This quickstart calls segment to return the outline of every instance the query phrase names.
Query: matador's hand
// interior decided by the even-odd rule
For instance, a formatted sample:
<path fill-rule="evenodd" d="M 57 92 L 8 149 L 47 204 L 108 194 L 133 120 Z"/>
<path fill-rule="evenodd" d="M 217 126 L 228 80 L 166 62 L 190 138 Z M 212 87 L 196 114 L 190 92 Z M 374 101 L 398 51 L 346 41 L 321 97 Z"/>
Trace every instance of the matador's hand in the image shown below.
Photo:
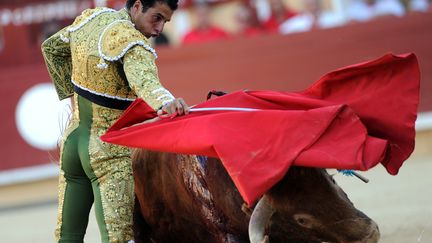
<path fill-rule="evenodd" d="M 182 98 L 177 98 L 165 105 L 159 110 L 157 111 L 158 115 L 162 115 L 164 112 L 168 114 L 169 115 L 176 113 L 179 115 L 189 114 L 189 107 Z"/>

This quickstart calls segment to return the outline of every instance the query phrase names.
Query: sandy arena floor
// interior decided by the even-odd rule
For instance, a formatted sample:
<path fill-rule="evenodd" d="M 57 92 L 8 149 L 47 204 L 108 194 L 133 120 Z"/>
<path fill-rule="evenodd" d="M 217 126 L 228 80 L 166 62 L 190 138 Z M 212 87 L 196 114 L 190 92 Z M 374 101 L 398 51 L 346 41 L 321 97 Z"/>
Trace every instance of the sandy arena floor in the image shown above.
<path fill-rule="evenodd" d="M 432 170 L 432 160 L 430 156 L 424 157 L 415 156 L 406 162 L 397 176 L 391 176 L 380 166 L 362 174 L 370 179 L 370 183 L 366 184 L 356 178 L 337 175 L 335 180 L 342 186 L 356 206 L 377 222 L 380 228 L 382 243 L 432 243 L 432 180 L 430 174 Z M 0 228 L 1 242 L 18 243 L 41 243 L 54 242 L 53 231 L 56 221 L 56 180 L 48 180 L 24 185 L 19 185 L 0 188 Z M 100 242 L 98 231 L 93 212 L 88 229 L 85 242 Z"/>

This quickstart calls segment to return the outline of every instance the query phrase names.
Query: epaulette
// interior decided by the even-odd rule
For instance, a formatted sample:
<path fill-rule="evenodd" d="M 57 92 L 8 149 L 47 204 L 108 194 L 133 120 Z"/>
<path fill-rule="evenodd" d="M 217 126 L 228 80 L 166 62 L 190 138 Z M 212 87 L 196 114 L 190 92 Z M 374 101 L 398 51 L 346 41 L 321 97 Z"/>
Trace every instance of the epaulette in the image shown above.
<path fill-rule="evenodd" d="M 146 50 L 150 52 L 157 58 L 156 52 L 151 46 L 147 38 L 135 28 L 133 23 L 128 20 L 117 20 L 112 23 L 105 28 L 100 37 L 98 45 L 98 50 L 101 60 L 97 67 L 106 69 L 107 65 L 104 61 L 116 61 L 121 59 L 125 55 L 128 50 L 137 45 L 143 46 Z"/>
<path fill-rule="evenodd" d="M 80 16 L 77 17 L 71 25 L 67 28 L 66 27 L 66 32 L 60 35 L 60 38 L 65 42 L 69 42 L 69 34 L 78 30 L 97 16 L 103 13 L 110 12 L 115 12 L 116 10 L 104 7 L 96 7 L 98 8 L 91 9 L 87 9 L 82 12 Z"/>

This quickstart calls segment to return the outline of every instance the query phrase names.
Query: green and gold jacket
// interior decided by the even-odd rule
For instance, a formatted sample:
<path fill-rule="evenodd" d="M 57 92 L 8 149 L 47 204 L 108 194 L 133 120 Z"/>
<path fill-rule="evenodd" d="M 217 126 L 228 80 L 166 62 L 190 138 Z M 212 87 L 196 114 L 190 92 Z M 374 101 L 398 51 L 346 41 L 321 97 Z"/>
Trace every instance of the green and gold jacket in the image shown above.
<path fill-rule="evenodd" d="M 87 9 L 69 26 L 61 30 L 42 43 L 42 51 L 49 72 L 60 100 L 71 96 L 77 88 L 98 96 L 121 101 L 132 101 L 138 97 L 143 98 L 152 108 L 157 109 L 174 99 L 171 93 L 163 87 L 159 81 L 155 60 L 157 56 L 148 39 L 135 28 L 126 9 L 118 11 L 107 8 Z"/>

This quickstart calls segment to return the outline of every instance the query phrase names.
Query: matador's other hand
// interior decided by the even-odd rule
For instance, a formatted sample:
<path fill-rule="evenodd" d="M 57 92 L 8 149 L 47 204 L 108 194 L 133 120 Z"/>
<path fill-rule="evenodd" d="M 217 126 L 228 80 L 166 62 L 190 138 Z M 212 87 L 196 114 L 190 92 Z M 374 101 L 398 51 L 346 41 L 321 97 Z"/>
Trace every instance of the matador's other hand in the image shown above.
<path fill-rule="evenodd" d="M 165 105 L 158 111 L 158 115 L 160 115 L 164 113 L 164 112 L 168 114 L 169 115 L 176 113 L 179 115 L 189 114 L 189 107 L 182 98 L 177 98 Z"/>

